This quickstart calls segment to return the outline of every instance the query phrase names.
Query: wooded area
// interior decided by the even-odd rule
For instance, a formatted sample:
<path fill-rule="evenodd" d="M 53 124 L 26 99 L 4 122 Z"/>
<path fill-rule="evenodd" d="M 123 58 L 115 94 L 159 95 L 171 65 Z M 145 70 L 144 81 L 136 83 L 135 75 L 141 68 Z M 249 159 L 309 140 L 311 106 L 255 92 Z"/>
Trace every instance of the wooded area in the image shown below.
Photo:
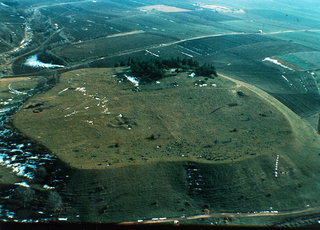
<path fill-rule="evenodd" d="M 175 73 L 188 71 L 193 72 L 198 76 L 212 77 L 217 76 L 216 68 L 211 64 L 204 64 L 200 65 L 199 62 L 194 60 L 190 58 L 186 58 L 182 59 L 178 57 L 177 58 L 165 59 L 156 59 L 144 60 L 128 59 L 127 63 L 121 62 L 115 65 L 115 67 L 122 66 L 130 66 L 131 71 L 134 76 L 139 78 L 141 83 L 146 83 L 158 80 L 167 76 L 166 74 L 168 70 L 173 69 Z"/>

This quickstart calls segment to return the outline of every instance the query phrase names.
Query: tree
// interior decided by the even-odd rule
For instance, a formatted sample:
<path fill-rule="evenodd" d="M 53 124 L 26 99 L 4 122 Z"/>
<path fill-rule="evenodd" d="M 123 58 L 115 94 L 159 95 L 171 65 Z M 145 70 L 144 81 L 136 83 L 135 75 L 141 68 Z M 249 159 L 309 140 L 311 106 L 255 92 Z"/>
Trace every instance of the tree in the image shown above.
<path fill-rule="evenodd" d="M 217 76 L 217 74 L 214 66 L 207 64 L 199 65 L 199 62 L 191 58 L 184 58 L 182 59 L 178 57 L 174 58 L 166 59 L 155 58 L 147 60 L 137 60 L 130 58 L 127 61 L 127 65 L 129 65 L 132 73 L 135 77 L 139 78 L 141 83 L 146 83 L 158 80 L 165 77 L 165 71 L 171 68 L 176 68 L 176 72 L 183 71 L 187 71 L 191 70 L 195 72 L 198 76 L 212 77 L 212 75 Z M 120 63 L 121 67 L 124 63 Z"/>
<path fill-rule="evenodd" d="M 208 77 L 213 76 L 211 75 L 217 76 L 217 73 L 215 67 L 212 65 L 206 64 L 204 64 L 202 65 L 195 70 L 196 75 Z"/>

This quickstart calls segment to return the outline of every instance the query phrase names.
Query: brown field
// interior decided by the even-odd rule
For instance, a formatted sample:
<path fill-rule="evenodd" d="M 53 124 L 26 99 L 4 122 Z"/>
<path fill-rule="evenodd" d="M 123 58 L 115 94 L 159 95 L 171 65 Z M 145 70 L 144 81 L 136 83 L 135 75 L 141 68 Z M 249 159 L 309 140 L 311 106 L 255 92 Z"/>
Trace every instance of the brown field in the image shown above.
<path fill-rule="evenodd" d="M 202 214 L 204 208 L 216 213 L 225 212 L 247 212 L 270 210 L 301 210 L 312 207 L 314 211 L 320 204 L 317 197 L 318 182 L 319 135 L 303 120 L 267 93 L 248 84 L 234 80 L 222 75 L 214 79 L 195 78 L 191 79 L 184 73 L 161 80 L 159 84 L 154 83 L 140 86 L 141 92 L 132 92 L 133 86 L 130 82 L 117 83 L 114 75 L 126 69 L 83 69 L 67 72 L 61 75 L 59 83 L 52 89 L 29 100 L 22 110 L 14 116 L 14 125 L 25 134 L 49 148 L 52 152 L 73 168 L 68 181 L 59 193 L 67 200 L 66 206 L 73 207 L 60 214 L 70 217 L 69 221 L 104 222 L 135 221 L 139 219 L 150 219 L 154 217 L 175 217 Z M 250 223 L 259 224 L 271 224 L 256 216 Z M 248 223 L 246 218 L 233 218 L 232 223 Z M 203 87 L 193 85 L 198 80 L 203 80 L 208 85 Z M 32 108 L 27 106 L 38 104 L 39 106 Z"/>
<path fill-rule="evenodd" d="M 271 154 L 292 141 L 293 130 L 288 120 L 277 108 L 264 101 L 246 87 L 221 77 L 213 79 L 196 78 L 192 79 L 188 78 L 186 73 L 164 79 L 158 84 L 154 83 L 142 86 L 140 92 L 135 92 L 131 90 L 133 86 L 130 82 L 117 83 L 112 75 L 118 72 L 114 69 L 87 69 L 68 72 L 63 74 L 58 85 L 46 93 L 30 99 L 29 104 L 41 103 L 40 112 L 36 112 L 32 109 L 23 109 L 15 116 L 14 123 L 21 131 L 45 145 L 55 154 L 76 168 L 101 169 L 114 165 L 119 165 L 164 160 L 195 160 L 203 162 L 231 162 L 264 154 Z M 196 80 L 206 80 L 207 87 L 194 86 Z M 178 87 L 172 86 L 173 81 L 177 83 Z"/>

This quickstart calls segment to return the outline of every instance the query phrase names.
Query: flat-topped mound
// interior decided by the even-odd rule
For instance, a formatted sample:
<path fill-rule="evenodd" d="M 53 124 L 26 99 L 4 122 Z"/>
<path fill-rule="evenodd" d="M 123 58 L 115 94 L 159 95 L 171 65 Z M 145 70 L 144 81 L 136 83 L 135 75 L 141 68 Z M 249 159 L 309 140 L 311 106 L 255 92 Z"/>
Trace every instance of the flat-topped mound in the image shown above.
<path fill-rule="evenodd" d="M 115 75 L 125 69 L 81 69 L 62 74 L 59 83 L 49 91 L 31 98 L 22 110 L 15 115 L 14 120 L 15 126 L 28 136 L 42 143 L 63 160 L 75 168 L 98 169 L 135 163 L 141 163 L 155 161 L 176 161 L 174 160 L 209 162 L 233 162 L 259 155 L 275 153 L 280 148 L 288 144 L 294 139 L 292 129 L 286 117 L 275 107 L 245 87 L 221 77 L 211 78 L 196 77 L 190 78 L 187 73 L 180 73 L 175 76 L 165 78 L 160 81 L 140 86 L 140 90 L 134 90 L 134 85 L 128 81 L 120 81 Z"/>

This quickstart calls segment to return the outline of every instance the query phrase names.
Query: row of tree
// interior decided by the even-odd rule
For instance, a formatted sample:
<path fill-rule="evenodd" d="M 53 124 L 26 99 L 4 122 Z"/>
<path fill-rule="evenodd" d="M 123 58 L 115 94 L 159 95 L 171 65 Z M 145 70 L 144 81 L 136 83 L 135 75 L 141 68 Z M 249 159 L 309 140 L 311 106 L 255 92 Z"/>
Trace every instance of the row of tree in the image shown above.
<path fill-rule="evenodd" d="M 173 68 L 178 72 L 192 71 L 198 76 L 212 77 L 217 75 L 216 68 L 212 65 L 206 64 L 200 65 L 199 62 L 190 58 L 184 58 L 182 59 L 178 57 L 176 58 L 162 59 L 138 60 L 130 58 L 125 65 L 124 61 L 115 65 L 115 67 L 120 66 L 130 66 L 133 75 L 139 78 L 142 83 L 152 82 L 160 79 L 166 76 L 166 71 Z"/>

